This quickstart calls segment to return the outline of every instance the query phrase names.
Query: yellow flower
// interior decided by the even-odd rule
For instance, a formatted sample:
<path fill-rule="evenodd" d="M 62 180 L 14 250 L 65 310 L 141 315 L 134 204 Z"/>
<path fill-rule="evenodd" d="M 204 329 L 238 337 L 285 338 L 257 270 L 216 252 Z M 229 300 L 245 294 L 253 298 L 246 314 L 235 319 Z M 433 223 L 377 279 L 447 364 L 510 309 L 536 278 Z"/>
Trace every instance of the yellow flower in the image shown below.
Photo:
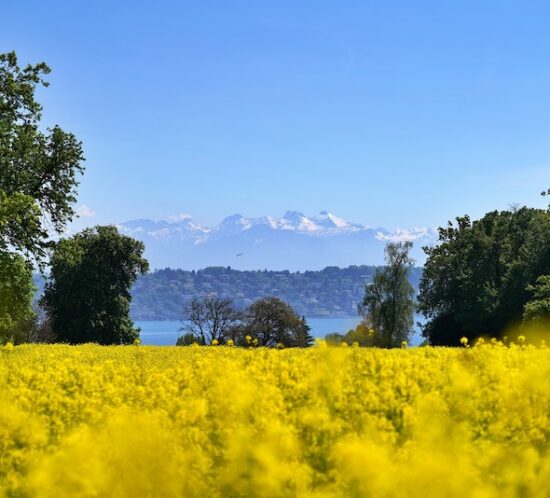
<path fill-rule="evenodd" d="M 211 343 L 212 346 L 217 346 L 219 343 L 220 342 L 216 339 L 213 339 Z"/>
<path fill-rule="evenodd" d="M 468 344 L 468 338 L 464 336 L 460 339 L 460 343 L 463 345 L 461 346 L 467 346 Z"/>
<path fill-rule="evenodd" d="M 233 339 L 229 339 L 226 341 L 226 345 L 230 347 L 233 347 L 234 346 L 234 342 Z"/>
<path fill-rule="evenodd" d="M 3 382 L 0 400 L 1 496 L 58 497 L 89 496 L 153 496 L 267 496 L 271 497 L 354 496 L 515 496 L 520 488 L 525 496 L 540 496 L 548 475 L 548 455 L 540 450 L 550 429 L 550 421 L 543 409 L 550 404 L 550 350 L 516 346 L 471 348 L 410 348 L 406 351 L 365 348 L 346 353 L 317 339 L 317 347 L 277 351 L 273 348 L 143 347 L 121 346 L 17 345 L 9 344 L 0 348 L 0 376 Z"/>

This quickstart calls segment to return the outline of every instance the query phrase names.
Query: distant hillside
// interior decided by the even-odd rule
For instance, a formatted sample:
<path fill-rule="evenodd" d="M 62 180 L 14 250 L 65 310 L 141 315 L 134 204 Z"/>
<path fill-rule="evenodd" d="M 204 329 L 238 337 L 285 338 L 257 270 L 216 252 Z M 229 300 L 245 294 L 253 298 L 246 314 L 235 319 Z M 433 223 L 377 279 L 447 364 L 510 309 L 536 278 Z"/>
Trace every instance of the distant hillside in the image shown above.
<path fill-rule="evenodd" d="M 118 225 L 121 232 L 143 241 L 145 245 L 145 254 L 152 268 L 184 268 L 189 270 L 215 266 L 229 266 L 243 270 L 259 268 L 286 269 L 291 271 L 318 270 L 330 265 L 344 267 L 366 263 L 373 265 L 384 264 L 384 248 L 388 241 L 414 241 L 414 246 L 411 254 L 421 266 L 426 259 L 421 247 L 435 243 L 437 238 L 435 230 L 427 228 L 399 229 L 391 231 L 381 227 L 375 228 L 349 222 L 325 211 L 316 216 L 309 217 L 299 212 L 289 211 L 281 218 L 267 216 L 256 218 L 248 218 L 237 214 L 228 217 L 216 226 L 206 227 L 186 215 L 175 221 L 154 221 L 147 219 L 133 220 Z"/>
<path fill-rule="evenodd" d="M 197 271 L 190 271 L 167 269 L 155 271 L 139 278 L 134 286 L 131 313 L 134 320 L 176 320 L 181 318 L 183 306 L 194 296 L 202 297 L 208 295 L 227 296 L 233 298 L 238 306 L 243 308 L 262 296 L 277 296 L 290 303 L 300 314 L 308 316 L 329 317 L 355 316 L 357 312 L 357 305 L 363 297 L 365 284 L 371 281 L 377 267 L 373 266 L 351 266 L 347 268 L 328 267 L 320 271 L 293 272 L 285 271 L 242 271 L 219 267 L 212 267 Z M 417 289 L 422 269 L 414 268 L 411 277 L 411 282 Z"/>

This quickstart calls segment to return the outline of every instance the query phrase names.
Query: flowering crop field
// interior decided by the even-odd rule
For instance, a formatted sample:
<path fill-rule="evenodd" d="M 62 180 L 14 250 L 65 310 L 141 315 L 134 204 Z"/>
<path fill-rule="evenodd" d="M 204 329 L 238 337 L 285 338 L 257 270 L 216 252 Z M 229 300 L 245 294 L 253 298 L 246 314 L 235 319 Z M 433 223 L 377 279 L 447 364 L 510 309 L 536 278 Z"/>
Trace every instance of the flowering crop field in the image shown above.
<path fill-rule="evenodd" d="M 184 347 L 27 345 L 0 348 L 0 489 L 3 496 L 18 497 L 385 497 L 550 497 L 550 348 L 487 346 L 460 349 L 418 348 L 385 351 L 373 349 L 327 348 L 322 345 L 304 350 L 241 349 L 225 347 Z"/>

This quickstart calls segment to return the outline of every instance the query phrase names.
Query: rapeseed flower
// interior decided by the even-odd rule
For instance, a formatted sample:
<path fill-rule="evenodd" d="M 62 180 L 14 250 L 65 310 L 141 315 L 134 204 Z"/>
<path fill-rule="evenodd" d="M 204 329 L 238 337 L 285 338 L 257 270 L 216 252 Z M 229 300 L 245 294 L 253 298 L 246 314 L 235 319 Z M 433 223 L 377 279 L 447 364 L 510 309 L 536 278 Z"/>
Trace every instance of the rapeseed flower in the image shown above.
<path fill-rule="evenodd" d="M 244 496 L 311 497 L 423 497 L 430 496 L 498 498 L 547 495 L 550 473 L 550 349 L 487 343 L 480 348 L 409 348 L 405 351 L 368 348 L 327 348 L 324 341 L 316 342 L 320 347 L 297 349 L 178 347 L 140 346 L 138 356 L 132 346 L 11 345 L 1 348 L 11 354 L 0 354 L 0 455 L 0 496 L 43 497 L 115 496 L 204 497 Z"/>

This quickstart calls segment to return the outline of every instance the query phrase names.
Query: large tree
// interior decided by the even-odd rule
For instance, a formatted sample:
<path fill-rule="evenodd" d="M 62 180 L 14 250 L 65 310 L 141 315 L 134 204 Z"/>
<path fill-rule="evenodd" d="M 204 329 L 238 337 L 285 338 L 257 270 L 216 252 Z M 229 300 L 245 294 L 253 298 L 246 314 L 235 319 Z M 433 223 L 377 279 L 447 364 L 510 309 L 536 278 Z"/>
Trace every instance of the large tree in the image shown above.
<path fill-rule="evenodd" d="M 0 340 L 13 339 L 17 342 L 24 340 L 28 336 L 34 315 L 31 308 L 32 294 L 32 258 L 43 265 L 47 250 L 51 245 L 51 234 L 60 233 L 74 215 L 73 206 L 75 200 L 78 175 L 83 172 L 83 157 L 81 144 L 73 134 L 65 132 L 58 126 L 44 129 L 41 122 L 42 108 L 35 98 L 36 88 L 49 86 L 43 77 L 51 71 L 45 63 L 20 67 L 15 52 L 0 54 Z M 26 255 L 26 262 L 20 255 Z"/>
<path fill-rule="evenodd" d="M 412 246 L 411 242 L 388 243 L 385 250 L 386 258 L 386 265 L 383 269 L 376 272 L 372 283 L 366 286 L 364 299 L 359 309 L 369 327 L 373 329 L 372 345 L 389 348 L 400 347 L 403 341 L 408 341 L 413 330 L 414 320 L 414 289 L 409 281 L 409 274 L 414 264 L 414 260 L 408 255 Z"/>
<path fill-rule="evenodd" d="M 98 226 L 92 229 L 86 229 L 70 238 L 61 240 L 56 246 L 51 259 L 51 269 L 50 278 L 46 285 L 42 303 L 48 313 L 52 327 L 58 341 L 73 343 L 96 342 L 102 344 L 120 344 L 131 343 L 140 335 L 129 316 L 130 289 L 138 274 L 148 271 L 148 263 L 143 257 L 144 246 L 142 242 L 120 234 L 115 226 Z"/>
<path fill-rule="evenodd" d="M 447 227 L 439 229 L 439 244 L 425 249 L 427 258 L 420 286 L 419 308 L 428 320 L 422 333 L 433 345 L 458 345 L 462 335 L 472 339 L 481 335 L 500 337 L 508 326 L 521 321 L 525 305 L 531 298 L 530 286 L 535 284 L 539 276 L 550 273 L 550 213 L 544 210 L 523 207 L 506 211 L 495 211 L 488 213 L 479 220 L 473 221 L 467 216 L 457 218 L 455 223 L 449 222 Z"/>
<path fill-rule="evenodd" d="M 43 77 L 51 71 L 45 63 L 20 67 L 15 52 L 0 54 L 0 251 L 19 249 L 41 261 L 52 243 L 50 237 L 53 232 L 60 233 L 75 214 L 73 207 L 75 201 L 79 175 L 83 172 L 83 156 L 81 144 L 72 133 L 66 132 L 58 126 L 44 129 L 41 122 L 42 108 L 35 98 L 36 88 L 49 86 Z"/>

